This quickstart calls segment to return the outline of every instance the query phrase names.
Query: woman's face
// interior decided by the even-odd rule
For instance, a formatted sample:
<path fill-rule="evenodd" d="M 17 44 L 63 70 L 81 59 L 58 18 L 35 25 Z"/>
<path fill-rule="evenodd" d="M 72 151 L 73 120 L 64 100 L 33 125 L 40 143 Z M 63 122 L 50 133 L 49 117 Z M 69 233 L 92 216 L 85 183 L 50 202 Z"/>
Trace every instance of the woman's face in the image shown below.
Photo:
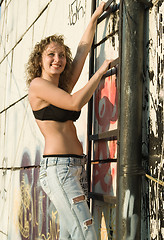
<path fill-rule="evenodd" d="M 42 71 L 42 75 L 43 77 L 55 75 L 60 76 L 60 74 L 64 71 L 66 64 L 66 55 L 64 46 L 61 45 L 55 42 L 51 42 L 46 48 L 43 52 L 42 57 L 42 65 L 41 63 Z"/>

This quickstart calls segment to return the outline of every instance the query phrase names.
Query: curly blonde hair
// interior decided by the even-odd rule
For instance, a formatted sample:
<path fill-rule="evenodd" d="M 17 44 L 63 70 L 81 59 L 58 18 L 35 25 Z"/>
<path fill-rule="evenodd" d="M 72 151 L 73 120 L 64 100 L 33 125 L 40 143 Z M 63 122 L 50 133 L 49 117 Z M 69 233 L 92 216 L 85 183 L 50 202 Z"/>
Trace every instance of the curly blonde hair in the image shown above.
<path fill-rule="evenodd" d="M 59 87 L 68 92 L 69 90 L 69 82 L 71 75 L 72 58 L 72 54 L 70 48 L 64 44 L 64 39 L 63 35 L 55 35 L 57 34 L 50 36 L 43 39 L 38 43 L 35 46 L 29 57 L 29 59 L 26 66 L 26 74 L 27 78 L 26 82 L 28 87 L 33 79 L 41 76 L 42 71 L 41 67 L 42 55 L 43 52 L 46 48 L 51 42 L 55 42 L 59 44 L 65 48 L 66 58 L 66 65 L 64 71 L 61 73 L 59 81 Z"/>

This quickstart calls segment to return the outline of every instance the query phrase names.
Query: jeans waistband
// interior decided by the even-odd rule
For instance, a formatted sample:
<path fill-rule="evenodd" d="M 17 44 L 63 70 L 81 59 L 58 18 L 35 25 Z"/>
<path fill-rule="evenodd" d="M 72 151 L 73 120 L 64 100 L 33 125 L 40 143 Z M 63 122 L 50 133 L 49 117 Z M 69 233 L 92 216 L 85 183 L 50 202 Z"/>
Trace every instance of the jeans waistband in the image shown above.
<path fill-rule="evenodd" d="M 60 165 L 77 166 L 81 166 L 86 164 L 86 155 L 76 156 L 48 156 L 44 155 L 40 163 L 41 166 L 50 167 L 48 166 Z"/>

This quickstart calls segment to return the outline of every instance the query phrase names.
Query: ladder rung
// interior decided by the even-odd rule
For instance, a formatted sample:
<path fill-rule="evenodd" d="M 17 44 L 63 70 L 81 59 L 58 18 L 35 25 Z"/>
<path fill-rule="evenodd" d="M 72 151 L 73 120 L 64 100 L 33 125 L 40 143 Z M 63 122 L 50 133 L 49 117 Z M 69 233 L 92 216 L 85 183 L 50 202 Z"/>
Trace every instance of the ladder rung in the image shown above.
<path fill-rule="evenodd" d="M 119 3 L 117 4 L 115 4 L 110 7 L 107 11 L 100 16 L 97 22 L 97 24 L 98 24 L 104 20 L 106 18 L 112 13 L 117 11 L 119 9 L 120 5 Z"/>
<path fill-rule="evenodd" d="M 114 0 L 109 0 L 105 3 L 104 10 L 105 11 L 107 11 L 108 8 Z"/>
<path fill-rule="evenodd" d="M 117 162 L 117 159 L 113 158 L 107 158 L 109 159 L 98 160 L 100 159 L 96 160 L 91 160 L 91 164 L 101 164 L 108 163 Z"/>
<path fill-rule="evenodd" d="M 92 199 L 101 201 L 112 204 L 116 204 L 116 197 L 112 196 L 111 196 L 104 194 L 90 192 L 89 191 L 88 196 L 89 198 L 93 198 Z"/>
<path fill-rule="evenodd" d="M 103 132 L 98 134 L 90 135 L 89 138 L 90 141 L 106 140 L 108 139 L 111 140 L 117 140 L 117 136 L 118 132 L 117 134 L 117 128 L 116 130 L 106 131 L 108 132 Z"/>
<path fill-rule="evenodd" d="M 94 43 L 94 48 L 96 48 L 102 44 L 106 41 L 111 37 L 115 35 L 118 31 L 117 29 L 116 31 L 114 31 L 109 34 L 105 37 L 99 42 L 95 44 Z"/>
<path fill-rule="evenodd" d="M 107 71 L 106 74 L 105 74 L 101 77 L 104 78 L 111 76 L 115 74 L 117 74 L 117 68 L 115 68 L 117 67 L 113 68 Z"/>
<path fill-rule="evenodd" d="M 111 76 L 117 73 L 117 68 L 116 67 L 119 63 L 119 58 L 117 58 L 111 62 L 109 66 L 109 70 L 106 72 L 107 73 L 103 75 L 102 78 L 104 78 L 110 76 Z"/>
<path fill-rule="evenodd" d="M 111 62 L 109 66 L 109 69 L 114 67 L 119 64 L 119 58 L 117 58 Z"/>

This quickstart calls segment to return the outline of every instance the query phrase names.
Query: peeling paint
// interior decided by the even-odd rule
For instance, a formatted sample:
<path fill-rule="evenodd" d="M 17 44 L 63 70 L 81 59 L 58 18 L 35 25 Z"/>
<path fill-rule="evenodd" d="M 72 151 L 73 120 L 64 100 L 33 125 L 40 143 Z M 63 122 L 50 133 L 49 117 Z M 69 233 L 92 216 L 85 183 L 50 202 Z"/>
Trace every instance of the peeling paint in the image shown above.
<path fill-rule="evenodd" d="M 146 48 L 147 49 L 146 56 L 146 61 L 147 63 L 146 70 L 145 93 L 145 104 L 144 108 L 145 112 L 145 126 L 147 126 L 147 131 L 148 135 L 146 146 L 147 146 L 149 165 L 147 170 L 151 176 L 162 181 L 163 181 L 164 177 L 164 156 L 163 152 L 164 144 L 164 106 L 163 99 L 164 101 L 163 86 L 163 76 L 164 54 L 163 55 L 164 47 L 164 1 L 152 1 L 153 5 L 152 9 L 149 11 L 148 18 L 149 30 L 147 33 L 149 37 L 147 41 Z M 149 210 L 150 232 L 150 240 L 159 240 L 164 239 L 164 222 L 163 199 L 163 190 L 161 185 L 153 181 L 149 181 Z"/>

